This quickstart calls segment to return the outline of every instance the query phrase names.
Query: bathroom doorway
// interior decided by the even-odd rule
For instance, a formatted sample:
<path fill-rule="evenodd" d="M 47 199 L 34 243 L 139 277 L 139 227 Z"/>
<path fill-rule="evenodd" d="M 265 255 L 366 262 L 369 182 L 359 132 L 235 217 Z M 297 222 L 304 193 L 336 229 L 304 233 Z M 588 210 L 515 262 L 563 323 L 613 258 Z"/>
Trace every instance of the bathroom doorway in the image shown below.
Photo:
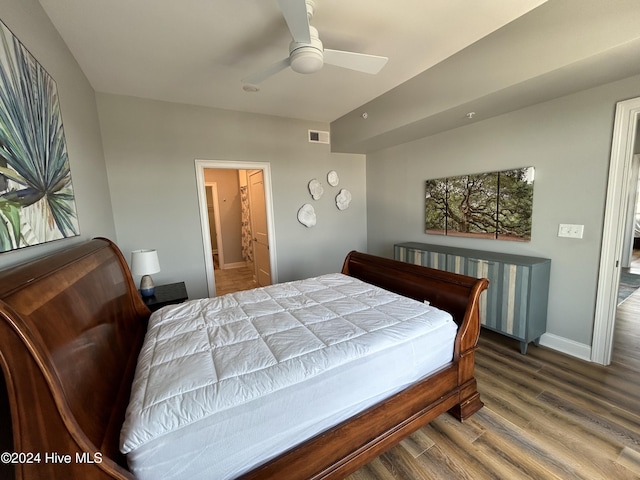
<path fill-rule="evenodd" d="M 214 258 L 217 254 L 220 271 L 230 271 L 235 268 L 251 268 L 258 286 L 277 282 L 275 238 L 273 222 L 273 214 L 270 169 L 268 163 L 200 160 L 196 160 L 196 174 L 202 229 L 204 252 L 204 260 L 209 296 L 215 296 L 217 292 Z M 216 183 L 215 194 L 213 187 Z M 212 213 L 214 218 L 210 221 Z"/>

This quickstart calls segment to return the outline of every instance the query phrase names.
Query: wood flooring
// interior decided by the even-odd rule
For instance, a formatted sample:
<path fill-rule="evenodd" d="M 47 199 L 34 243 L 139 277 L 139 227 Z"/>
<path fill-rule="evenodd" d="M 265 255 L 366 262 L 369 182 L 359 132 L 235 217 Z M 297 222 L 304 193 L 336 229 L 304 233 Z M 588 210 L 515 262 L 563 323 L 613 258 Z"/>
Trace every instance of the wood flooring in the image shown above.
<path fill-rule="evenodd" d="M 347 480 L 482 479 L 640 479 L 640 289 L 618 307 L 613 361 L 610 366 L 604 367 L 570 357 L 543 347 L 530 346 L 527 355 L 520 355 L 518 342 L 483 329 L 476 359 L 476 378 L 485 407 L 462 424 L 446 413 L 350 476 Z"/>
<path fill-rule="evenodd" d="M 258 286 L 254 279 L 253 271 L 249 267 L 245 267 L 226 269 L 223 270 L 216 267 L 214 269 L 215 282 L 216 288 L 216 295 L 219 296 L 229 293 L 251 289 Z"/>

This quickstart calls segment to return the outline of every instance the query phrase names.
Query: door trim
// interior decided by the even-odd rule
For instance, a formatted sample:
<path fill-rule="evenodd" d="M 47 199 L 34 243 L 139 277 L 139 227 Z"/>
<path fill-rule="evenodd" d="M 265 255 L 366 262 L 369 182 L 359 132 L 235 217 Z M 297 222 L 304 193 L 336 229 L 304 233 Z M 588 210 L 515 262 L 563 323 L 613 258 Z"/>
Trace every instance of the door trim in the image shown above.
<path fill-rule="evenodd" d="M 617 103 L 614 124 L 608 182 L 598 283 L 591 355 L 591 361 L 608 366 L 611 362 L 617 298 L 626 218 L 626 203 L 630 185 L 631 165 L 640 109 L 640 97 Z"/>
<path fill-rule="evenodd" d="M 195 159 L 195 167 L 197 191 L 199 204 L 203 245 L 203 262 L 205 266 L 208 293 L 210 297 L 216 296 L 215 277 L 213 266 L 213 259 L 211 255 L 211 240 L 208 231 L 209 226 L 206 196 L 204 170 L 208 168 L 217 169 L 250 170 L 263 170 L 265 193 L 265 202 L 268 230 L 268 236 L 270 248 L 269 253 L 272 283 L 277 283 L 277 271 L 275 231 L 270 162 L 256 162 L 221 160 L 209 160 Z"/>

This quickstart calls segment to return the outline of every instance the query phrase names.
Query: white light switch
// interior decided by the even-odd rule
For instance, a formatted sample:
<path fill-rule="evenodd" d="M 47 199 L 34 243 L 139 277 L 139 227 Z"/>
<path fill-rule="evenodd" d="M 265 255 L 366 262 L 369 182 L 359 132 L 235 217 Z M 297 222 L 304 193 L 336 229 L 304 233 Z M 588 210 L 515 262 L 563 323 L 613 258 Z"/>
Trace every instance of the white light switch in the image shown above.
<path fill-rule="evenodd" d="M 584 225 L 566 224 L 559 224 L 558 236 L 561 237 L 576 238 L 580 239 L 583 238 L 584 229 Z"/>

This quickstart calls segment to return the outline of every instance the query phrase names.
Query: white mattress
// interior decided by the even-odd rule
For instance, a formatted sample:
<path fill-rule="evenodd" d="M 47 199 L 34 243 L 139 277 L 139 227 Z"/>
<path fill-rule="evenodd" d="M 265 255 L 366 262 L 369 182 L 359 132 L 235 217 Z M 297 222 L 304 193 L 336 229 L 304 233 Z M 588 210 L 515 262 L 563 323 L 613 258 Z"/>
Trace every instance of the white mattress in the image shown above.
<path fill-rule="evenodd" d="M 448 313 L 340 274 L 332 274 L 209 299 L 197 300 L 159 310 L 152 315 L 136 372 L 130 402 L 121 434 L 121 449 L 127 456 L 131 470 L 139 479 L 198 478 L 233 478 L 390 395 L 449 362 L 452 357 L 456 326 Z"/>

